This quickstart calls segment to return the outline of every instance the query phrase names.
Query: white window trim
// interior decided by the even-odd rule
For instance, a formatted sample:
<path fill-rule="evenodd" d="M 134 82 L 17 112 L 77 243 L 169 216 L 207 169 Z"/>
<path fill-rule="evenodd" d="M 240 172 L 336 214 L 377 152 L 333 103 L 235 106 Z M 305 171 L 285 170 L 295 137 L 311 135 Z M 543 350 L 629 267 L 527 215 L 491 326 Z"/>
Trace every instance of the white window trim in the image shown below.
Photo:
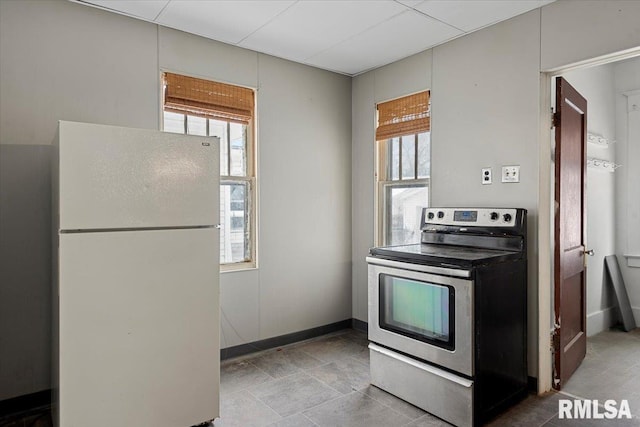
<path fill-rule="evenodd" d="M 259 268 L 258 253 L 258 221 L 259 209 L 258 196 L 259 186 L 257 177 L 258 175 L 258 146 L 257 142 L 258 136 L 257 99 L 259 90 L 254 87 L 239 85 L 236 83 L 216 79 L 209 76 L 196 75 L 185 73 L 181 71 L 164 68 L 160 70 L 158 82 L 160 96 L 158 98 L 158 115 L 159 129 L 164 132 L 164 74 L 168 73 L 181 74 L 186 76 L 217 81 L 222 83 L 244 87 L 253 90 L 256 96 L 254 98 L 254 115 L 251 126 L 247 126 L 250 134 L 248 138 L 251 142 L 251 150 L 247 150 L 247 169 L 251 168 L 251 173 L 241 177 L 229 177 L 233 179 L 245 179 L 249 181 L 252 189 L 250 200 L 252 214 L 250 220 L 250 226 L 253 231 L 250 235 L 251 245 L 251 261 L 231 263 L 220 263 L 220 273 L 225 273 L 255 270 Z M 220 175 L 220 182 L 227 177 Z"/>
<path fill-rule="evenodd" d="M 250 216 L 249 225 L 253 231 L 250 235 L 250 245 L 251 261 L 220 263 L 220 273 L 243 271 L 256 269 L 258 268 L 257 257 L 257 207 L 256 203 L 257 197 L 257 181 L 255 175 L 253 176 L 221 176 L 219 181 L 243 181 L 247 182 L 250 188 L 249 207 Z"/>
<path fill-rule="evenodd" d="M 220 175 L 220 181 L 229 180 L 240 180 L 248 182 L 250 187 L 249 208 L 250 215 L 249 226 L 252 231 L 250 234 L 250 261 L 236 262 L 220 263 L 220 273 L 234 272 L 258 269 L 258 248 L 257 250 L 258 238 L 257 219 L 258 213 L 257 192 L 258 194 L 257 179 L 257 119 L 254 115 L 252 125 L 247 127 L 247 176 L 236 176 Z M 249 151 L 249 145 L 252 145 Z M 253 89 L 256 94 L 257 90 Z"/>
<path fill-rule="evenodd" d="M 378 246 L 385 246 L 391 244 L 386 241 L 386 234 L 385 226 L 388 222 L 388 210 L 386 209 L 388 201 L 386 198 L 386 189 L 390 187 L 407 187 L 411 186 L 418 187 L 426 187 L 429 200 L 431 194 L 430 187 L 430 178 L 425 178 L 421 179 L 404 180 L 382 181 L 378 181 L 377 198 L 378 202 L 377 206 L 378 214 L 377 216 L 380 220 L 377 225 L 378 229 L 376 244 Z M 426 204 L 430 205 L 428 200 Z"/>
<path fill-rule="evenodd" d="M 385 225 L 387 221 L 386 212 L 386 208 L 385 189 L 390 186 L 424 185 L 427 189 L 428 198 L 427 205 L 431 207 L 431 177 L 416 179 L 388 180 L 388 171 L 387 156 L 388 150 L 386 146 L 388 140 L 375 141 L 375 171 L 374 178 L 375 182 L 374 201 L 375 206 L 374 213 L 374 222 L 375 226 L 374 235 L 374 246 L 383 246 L 388 245 L 386 241 Z"/>

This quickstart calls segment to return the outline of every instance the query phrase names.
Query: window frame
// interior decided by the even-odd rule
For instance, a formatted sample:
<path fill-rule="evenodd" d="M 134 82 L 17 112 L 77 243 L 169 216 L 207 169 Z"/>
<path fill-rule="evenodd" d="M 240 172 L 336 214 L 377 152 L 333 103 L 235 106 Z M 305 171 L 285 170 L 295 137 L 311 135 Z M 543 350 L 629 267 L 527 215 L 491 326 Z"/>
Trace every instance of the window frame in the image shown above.
<path fill-rule="evenodd" d="M 390 220 L 389 215 L 389 211 L 390 201 L 387 197 L 387 193 L 392 188 L 400 188 L 423 187 L 427 189 L 427 206 L 430 206 L 431 193 L 430 176 L 426 178 L 402 179 L 402 162 L 399 163 L 399 172 L 398 179 L 391 179 L 391 164 L 389 161 L 389 154 L 391 150 L 390 144 L 391 138 L 386 140 L 376 141 L 376 198 L 375 196 L 376 213 L 375 218 L 376 228 L 374 237 L 376 246 L 384 246 L 389 245 L 390 236 L 389 235 L 388 224 Z M 418 157 L 416 152 L 414 159 L 415 164 L 414 173 L 417 177 L 418 169 Z M 413 134 L 415 137 L 417 152 L 417 146 L 418 134 Z M 429 151 L 429 161 L 431 164 L 431 148 Z"/>
<path fill-rule="evenodd" d="M 374 152 L 375 164 L 374 177 L 375 181 L 374 200 L 374 245 L 379 246 L 385 246 L 390 244 L 390 231 L 388 225 L 391 219 L 389 206 L 391 201 L 387 199 L 387 193 L 391 193 L 393 188 L 425 187 L 427 194 L 426 206 L 431 206 L 431 124 L 430 120 L 431 112 L 431 93 L 429 89 L 426 89 L 395 98 L 377 102 L 374 107 L 376 120 Z M 397 137 L 401 141 L 404 136 L 414 135 L 415 152 L 414 157 L 414 175 L 412 179 L 402 179 L 402 149 L 401 142 L 398 148 L 399 158 L 397 179 L 392 178 L 390 157 L 391 153 L 391 140 Z M 418 137 L 421 133 L 429 133 L 429 177 L 419 178 Z M 391 132 L 389 127 L 399 125 Z M 384 108 L 384 114 L 381 115 L 379 108 Z M 406 134 L 401 134 L 403 130 L 407 130 Z M 386 139 L 377 139 L 382 135 Z M 382 134 L 378 133 L 383 128 Z M 426 101 L 422 97 L 426 95 Z"/>
<path fill-rule="evenodd" d="M 221 273 L 255 269 L 258 269 L 258 222 L 257 217 L 258 211 L 257 157 L 257 135 L 256 131 L 257 115 L 257 88 L 239 85 L 211 79 L 163 69 L 160 76 L 160 110 L 159 115 L 160 129 L 164 132 L 165 92 L 165 73 L 170 73 L 207 80 L 214 82 L 237 86 L 252 90 L 254 94 L 254 104 L 252 122 L 246 126 L 246 139 L 245 154 L 246 170 L 245 175 L 240 176 L 234 175 L 222 175 L 223 171 L 220 169 L 219 186 L 223 186 L 223 182 L 239 182 L 246 183 L 248 191 L 248 205 L 246 209 L 249 216 L 248 224 L 249 230 L 248 242 L 249 246 L 249 259 L 246 261 L 221 263 L 218 258 Z M 187 114 L 184 113 L 184 134 L 187 135 Z M 206 119 L 207 138 L 209 135 L 209 121 L 212 117 Z M 230 121 L 219 117 L 214 120 L 225 121 L 229 127 Z M 229 128 L 227 128 L 228 142 L 230 148 L 230 136 Z M 227 155 L 230 160 L 231 152 L 229 148 Z M 222 149 L 218 152 L 222 157 Z M 230 163 L 228 173 L 231 173 Z M 220 144 L 226 143 L 220 140 Z"/>

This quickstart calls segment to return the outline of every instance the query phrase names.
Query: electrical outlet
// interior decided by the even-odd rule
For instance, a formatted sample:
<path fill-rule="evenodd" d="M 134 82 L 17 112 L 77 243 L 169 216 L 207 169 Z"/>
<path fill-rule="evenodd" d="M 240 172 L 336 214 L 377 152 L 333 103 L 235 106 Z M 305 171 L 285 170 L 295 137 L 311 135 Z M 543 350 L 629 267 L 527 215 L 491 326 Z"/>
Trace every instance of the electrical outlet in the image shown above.
<path fill-rule="evenodd" d="M 520 182 L 520 166 L 502 166 L 502 183 L 515 183 Z"/>
<path fill-rule="evenodd" d="M 491 168 L 483 168 L 482 171 L 482 183 L 483 185 L 492 184 L 492 172 Z"/>

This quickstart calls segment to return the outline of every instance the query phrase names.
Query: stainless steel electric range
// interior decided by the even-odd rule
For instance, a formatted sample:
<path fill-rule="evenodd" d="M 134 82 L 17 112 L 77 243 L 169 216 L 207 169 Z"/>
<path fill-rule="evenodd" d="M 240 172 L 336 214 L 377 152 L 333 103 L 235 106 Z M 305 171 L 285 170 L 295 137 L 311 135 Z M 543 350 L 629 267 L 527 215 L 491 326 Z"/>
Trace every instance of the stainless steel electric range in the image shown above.
<path fill-rule="evenodd" d="M 370 364 L 372 384 L 393 394 L 457 426 L 477 426 L 527 394 L 527 354 L 526 347 L 527 305 L 526 210 L 498 208 L 425 208 L 422 213 L 420 244 L 372 248 L 367 258 L 368 268 Z"/>

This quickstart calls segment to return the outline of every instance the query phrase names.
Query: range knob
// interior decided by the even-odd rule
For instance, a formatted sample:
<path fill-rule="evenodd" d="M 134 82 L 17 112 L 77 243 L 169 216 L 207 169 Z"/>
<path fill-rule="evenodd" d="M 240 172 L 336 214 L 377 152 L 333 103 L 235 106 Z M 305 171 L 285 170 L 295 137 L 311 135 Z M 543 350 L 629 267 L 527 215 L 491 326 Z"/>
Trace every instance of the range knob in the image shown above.
<path fill-rule="evenodd" d="M 441 219 L 444 217 L 444 212 L 440 211 L 437 214 L 438 218 Z"/>
<path fill-rule="evenodd" d="M 429 212 L 427 216 L 428 216 L 428 219 L 433 219 L 435 215 L 434 214 L 433 212 Z"/>
<path fill-rule="evenodd" d="M 510 222 L 512 219 L 512 215 L 507 213 L 503 215 L 503 218 L 505 222 Z"/>
<path fill-rule="evenodd" d="M 493 221 L 497 220 L 499 218 L 499 214 L 496 212 L 491 212 L 490 215 L 490 219 Z"/>

